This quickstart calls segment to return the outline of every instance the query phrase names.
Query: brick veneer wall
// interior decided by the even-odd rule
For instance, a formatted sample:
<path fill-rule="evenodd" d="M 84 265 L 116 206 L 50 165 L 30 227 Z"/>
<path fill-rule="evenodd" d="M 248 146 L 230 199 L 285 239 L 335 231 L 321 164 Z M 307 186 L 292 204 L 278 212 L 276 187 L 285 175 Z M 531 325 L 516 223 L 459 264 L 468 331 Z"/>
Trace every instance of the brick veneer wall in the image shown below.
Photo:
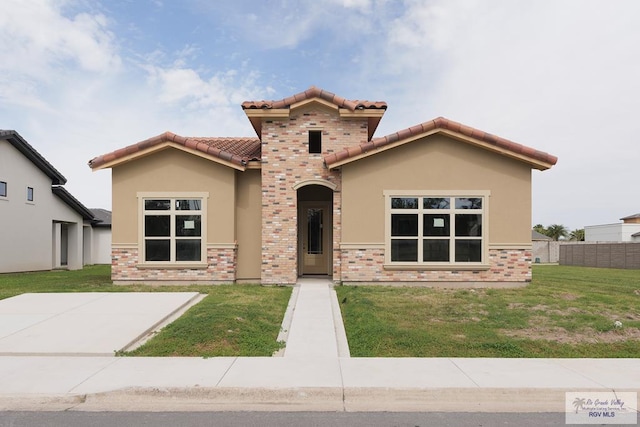
<path fill-rule="evenodd" d="M 490 268 L 486 270 L 406 270 L 384 269 L 384 248 L 368 249 L 342 249 L 342 282 L 423 282 L 427 285 L 431 282 L 464 282 L 468 283 L 481 282 L 529 282 L 531 278 L 531 250 L 525 249 L 489 249 L 489 262 Z"/>
<path fill-rule="evenodd" d="M 367 141 L 367 119 L 341 119 L 336 112 L 322 108 L 294 111 L 288 119 L 272 120 L 264 120 L 262 127 L 262 255 L 261 278 L 262 283 L 292 284 L 296 282 L 298 273 L 298 225 L 297 192 L 293 188 L 295 184 L 312 179 L 320 179 L 328 181 L 336 185 L 333 197 L 333 270 L 334 280 L 340 280 L 340 258 L 339 243 L 341 239 L 341 178 L 340 171 L 330 171 L 324 166 L 323 157 L 330 153 Z M 308 150 L 308 130 L 322 130 L 322 154 L 310 154 Z"/>
<path fill-rule="evenodd" d="M 231 283 L 235 281 L 236 259 L 236 248 L 207 248 L 207 268 L 195 269 L 184 269 L 138 268 L 139 259 L 137 246 L 129 248 L 112 248 L 112 263 L 111 276 L 114 283 L 139 282 L 149 283 L 156 282 L 182 282 L 186 284 L 202 282 L 207 283 Z"/>

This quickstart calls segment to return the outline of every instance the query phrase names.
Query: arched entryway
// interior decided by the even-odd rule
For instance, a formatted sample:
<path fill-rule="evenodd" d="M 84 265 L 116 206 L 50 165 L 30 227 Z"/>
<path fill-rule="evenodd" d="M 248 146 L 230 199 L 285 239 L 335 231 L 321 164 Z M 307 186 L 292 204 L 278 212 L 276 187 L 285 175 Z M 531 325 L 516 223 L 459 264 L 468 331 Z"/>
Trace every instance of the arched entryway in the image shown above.
<path fill-rule="evenodd" d="M 332 263 L 333 243 L 332 239 L 333 233 L 333 189 L 323 184 L 311 184 L 300 186 L 297 190 L 298 222 L 298 276 L 321 275 L 331 276 L 333 270 Z"/>

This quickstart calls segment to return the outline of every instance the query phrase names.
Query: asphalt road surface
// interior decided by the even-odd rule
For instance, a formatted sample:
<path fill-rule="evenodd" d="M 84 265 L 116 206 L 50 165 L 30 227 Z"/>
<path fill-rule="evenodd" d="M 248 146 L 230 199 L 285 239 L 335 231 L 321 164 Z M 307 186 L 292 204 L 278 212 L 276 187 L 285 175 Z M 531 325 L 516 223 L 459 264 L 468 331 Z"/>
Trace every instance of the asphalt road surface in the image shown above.
<path fill-rule="evenodd" d="M 526 427 L 565 426 L 565 413 L 454 413 L 432 412 L 428 413 L 368 412 L 349 413 L 341 412 L 77 412 L 67 411 L 65 412 L 0 412 L 0 427 L 112 427 L 135 426 L 172 427 L 221 426 L 265 427 L 332 426 L 366 427 L 377 426 L 410 427 L 442 426 L 460 427 L 476 427 L 511 426 Z"/>

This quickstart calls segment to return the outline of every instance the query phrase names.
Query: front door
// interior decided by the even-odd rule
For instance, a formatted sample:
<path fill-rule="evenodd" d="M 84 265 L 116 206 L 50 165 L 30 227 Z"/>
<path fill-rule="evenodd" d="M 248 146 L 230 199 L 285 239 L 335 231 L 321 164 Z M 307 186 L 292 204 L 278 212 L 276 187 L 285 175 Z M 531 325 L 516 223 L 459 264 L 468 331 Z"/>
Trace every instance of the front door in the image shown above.
<path fill-rule="evenodd" d="M 331 238 L 332 225 L 331 206 L 327 203 L 302 202 L 300 208 L 300 220 L 299 224 L 300 230 L 300 262 L 302 275 L 325 275 L 330 274 L 331 262 L 330 256 L 332 251 Z"/>

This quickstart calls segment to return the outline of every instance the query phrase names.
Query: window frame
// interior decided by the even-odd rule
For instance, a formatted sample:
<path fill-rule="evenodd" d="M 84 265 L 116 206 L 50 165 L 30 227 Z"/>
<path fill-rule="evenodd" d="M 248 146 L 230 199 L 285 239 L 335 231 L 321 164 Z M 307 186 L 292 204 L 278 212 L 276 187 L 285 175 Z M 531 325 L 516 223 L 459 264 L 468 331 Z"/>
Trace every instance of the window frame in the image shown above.
<path fill-rule="evenodd" d="M 484 270 L 489 268 L 489 258 L 488 254 L 489 240 L 489 211 L 490 191 L 486 190 L 384 190 L 383 195 L 385 207 L 385 256 L 384 269 L 421 270 Z M 483 217 L 481 223 L 482 231 L 481 236 L 455 236 L 455 214 L 479 214 Z M 480 262 L 455 262 L 455 240 L 481 240 Z M 437 213 L 449 214 L 449 236 L 423 236 L 424 216 Z M 392 214 L 414 214 L 418 216 L 418 229 L 415 236 L 392 236 Z M 401 240 L 404 239 L 417 239 L 417 261 L 392 261 L 391 254 L 392 240 Z M 423 245 L 425 240 L 449 240 L 449 261 L 423 261 Z M 455 209 L 455 198 L 482 198 L 482 209 Z M 451 198 L 449 207 L 445 209 L 426 209 L 423 205 L 423 198 L 447 198 Z M 391 208 L 392 198 L 418 198 L 417 208 Z"/>
<path fill-rule="evenodd" d="M 309 129 L 308 132 L 308 154 L 322 154 L 322 135 L 323 131 L 319 129 Z"/>
<path fill-rule="evenodd" d="M 26 189 L 26 201 L 30 203 L 33 203 L 35 198 L 34 192 L 34 188 L 29 186 L 27 186 Z"/>
<path fill-rule="evenodd" d="M 141 192 L 137 194 L 138 200 L 138 267 L 143 268 L 207 268 L 208 264 L 207 259 L 207 224 L 208 220 L 207 209 L 209 192 Z M 145 218 L 148 213 L 152 213 L 169 216 L 169 234 L 167 238 L 170 242 L 170 256 L 168 261 L 146 261 L 146 242 L 149 237 L 154 240 L 153 236 L 145 236 Z M 200 239 L 200 260 L 176 261 L 176 241 L 185 239 L 190 240 Z M 200 215 L 200 236 L 176 236 L 176 216 Z M 201 199 L 201 210 L 180 210 L 176 209 L 175 201 L 185 199 Z M 170 200 L 170 210 L 145 210 L 145 204 L 146 200 Z"/>
<path fill-rule="evenodd" d="M 4 190 L 4 194 L 0 193 L 0 198 L 4 198 L 4 199 L 8 198 L 8 183 L 5 181 L 1 181 L 0 179 L 0 184 L 3 184 Z"/>

